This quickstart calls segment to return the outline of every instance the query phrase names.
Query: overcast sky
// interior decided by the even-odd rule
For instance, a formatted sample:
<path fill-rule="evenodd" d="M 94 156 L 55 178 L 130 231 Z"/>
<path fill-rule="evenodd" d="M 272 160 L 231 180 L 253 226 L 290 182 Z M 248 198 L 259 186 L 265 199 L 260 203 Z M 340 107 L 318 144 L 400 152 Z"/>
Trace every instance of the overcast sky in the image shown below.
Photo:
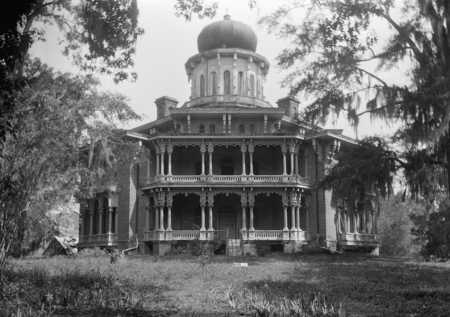
<path fill-rule="evenodd" d="M 258 8 L 250 10 L 246 0 L 216 0 L 219 5 L 218 13 L 215 18 L 201 20 L 195 17 L 189 22 L 175 16 L 175 0 L 138 0 L 139 14 L 139 26 L 145 29 L 145 34 L 138 40 L 135 61 L 135 68 L 139 76 L 137 82 L 133 83 L 128 82 L 117 85 L 109 77 L 100 77 L 103 89 L 122 93 L 130 98 L 130 104 L 137 113 L 146 115 L 143 123 L 134 122 L 126 128 L 131 128 L 156 119 L 156 108 L 154 104 L 155 99 L 165 95 L 176 98 L 179 102 L 179 106 L 189 100 L 190 86 L 183 64 L 192 56 L 198 53 L 197 46 L 197 36 L 205 26 L 212 22 L 221 20 L 228 10 L 232 20 L 242 21 L 252 27 L 258 37 L 257 53 L 267 58 L 271 65 L 265 86 L 266 101 L 275 106 L 278 99 L 287 96 L 289 90 L 280 86 L 284 73 L 279 72 L 275 64 L 275 57 L 287 43 L 278 40 L 256 25 L 259 18 L 273 11 L 282 1 L 258 0 Z M 31 50 L 31 54 L 39 58 L 57 70 L 64 72 L 78 72 L 72 65 L 70 61 L 61 54 L 61 48 L 57 44 L 60 34 L 56 28 L 48 26 L 46 30 L 46 43 L 36 43 Z M 389 128 L 383 123 L 369 124 L 368 115 L 359 128 L 358 137 L 375 133 L 381 134 L 389 132 Z M 346 135 L 356 137 L 353 130 L 345 121 L 340 120 L 337 126 L 327 125 L 327 127 L 343 128 Z"/>

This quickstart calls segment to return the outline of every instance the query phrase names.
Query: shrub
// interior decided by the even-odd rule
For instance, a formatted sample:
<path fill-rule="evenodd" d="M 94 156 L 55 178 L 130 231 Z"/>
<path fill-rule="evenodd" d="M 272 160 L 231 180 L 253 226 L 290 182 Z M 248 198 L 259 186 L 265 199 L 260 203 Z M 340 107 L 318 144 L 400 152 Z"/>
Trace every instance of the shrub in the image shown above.
<path fill-rule="evenodd" d="M 263 257 L 270 252 L 270 245 L 267 241 L 263 241 L 259 240 L 254 242 L 253 243 L 251 246 L 255 251 L 257 256 L 259 257 Z"/>
<path fill-rule="evenodd" d="M 209 255 L 209 244 L 205 241 L 200 240 L 198 237 L 196 239 L 190 240 L 186 243 L 186 247 L 189 254 L 196 256 L 199 256 L 203 254 L 208 253 Z"/>
<path fill-rule="evenodd" d="M 85 248 L 81 250 L 77 253 L 78 256 L 85 257 L 96 257 L 108 255 L 110 253 L 106 250 L 104 250 L 98 247 L 93 247 L 95 248 Z"/>

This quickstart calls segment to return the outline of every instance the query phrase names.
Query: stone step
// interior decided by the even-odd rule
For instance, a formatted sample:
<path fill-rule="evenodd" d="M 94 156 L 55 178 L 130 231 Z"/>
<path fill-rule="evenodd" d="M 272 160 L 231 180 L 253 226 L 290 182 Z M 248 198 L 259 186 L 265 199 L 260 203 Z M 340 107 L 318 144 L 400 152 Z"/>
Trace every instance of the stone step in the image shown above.
<path fill-rule="evenodd" d="M 242 255 L 241 249 L 240 246 L 240 240 L 238 239 L 229 239 L 227 243 L 227 247 L 228 255 L 231 256 L 238 256 Z"/>

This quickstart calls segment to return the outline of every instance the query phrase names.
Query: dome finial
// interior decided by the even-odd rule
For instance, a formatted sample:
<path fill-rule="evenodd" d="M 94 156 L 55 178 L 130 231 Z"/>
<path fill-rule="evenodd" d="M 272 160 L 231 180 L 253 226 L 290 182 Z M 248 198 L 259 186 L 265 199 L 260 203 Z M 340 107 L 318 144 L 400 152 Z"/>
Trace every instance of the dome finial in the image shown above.
<path fill-rule="evenodd" d="M 224 20 L 230 20 L 231 18 L 231 17 L 228 13 L 228 7 L 226 10 L 226 15 L 224 15 Z"/>

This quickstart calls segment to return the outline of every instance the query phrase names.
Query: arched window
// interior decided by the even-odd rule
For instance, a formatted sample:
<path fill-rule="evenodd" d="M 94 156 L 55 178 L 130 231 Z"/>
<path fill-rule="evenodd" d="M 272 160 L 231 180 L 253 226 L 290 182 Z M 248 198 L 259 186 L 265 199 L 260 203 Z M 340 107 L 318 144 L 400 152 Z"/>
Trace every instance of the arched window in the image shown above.
<path fill-rule="evenodd" d="M 234 163 L 231 159 L 227 158 L 221 161 L 221 175 L 234 175 Z"/>
<path fill-rule="evenodd" d="M 211 75 L 211 95 L 217 95 L 217 76 L 215 72 L 212 72 Z"/>
<path fill-rule="evenodd" d="M 200 80 L 200 97 L 204 97 L 205 96 L 204 91 L 205 93 L 204 89 L 205 91 L 205 82 L 204 75 L 201 75 Z"/>
<path fill-rule="evenodd" d="M 203 124 L 199 126 L 199 133 L 205 133 L 205 127 Z"/>
<path fill-rule="evenodd" d="M 104 198 L 103 201 L 103 207 L 102 226 L 102 233 L 104 234 L 108 232 L 109 222 L 109 218 L 110 214 L 109 213 L 109 203 L 107 198 Z"/>
<path fill-rule="evenodd" d="M 240 126 L 239 124 L 239 133 L 243 134 L 244 132 L 245 134 L 245 126 L 241 124 Z"/>
<path fill-rule="evenodd" d="M 250 78 L 250 95 L 251 97 L 255 97 L 255 82 L 254 75 L 251 75 Z"/>
<path fill-rule="evenodd" d="M 256 126 L 255 125 L 251 125 L 250 128 L 250 132 L 251 134 L 255 134 L 256 132 Z"/>
<path fill-rule="evenodd" d="M 210 125 L 210 133 L 212 134 L 216 133 L 215 125 Z"/>
<path fill-rule="evenodd" d="M 229 71 L 225 71 L 224 74 L 224 94 L 231 94 L 231 88 L 230 73 Z"/>
<path fill-rule="evenodd" d="M 179 122 L 177 122 L 175 128 L 175 129 L 177 132 L 181 132 L 181 123 Z"/>
<path fill-rule="evenodd" d="M 244 95 L 244 77 L 243 72 L 239 72 L 238 75 L 238 94 L 240 95 Z"/>

